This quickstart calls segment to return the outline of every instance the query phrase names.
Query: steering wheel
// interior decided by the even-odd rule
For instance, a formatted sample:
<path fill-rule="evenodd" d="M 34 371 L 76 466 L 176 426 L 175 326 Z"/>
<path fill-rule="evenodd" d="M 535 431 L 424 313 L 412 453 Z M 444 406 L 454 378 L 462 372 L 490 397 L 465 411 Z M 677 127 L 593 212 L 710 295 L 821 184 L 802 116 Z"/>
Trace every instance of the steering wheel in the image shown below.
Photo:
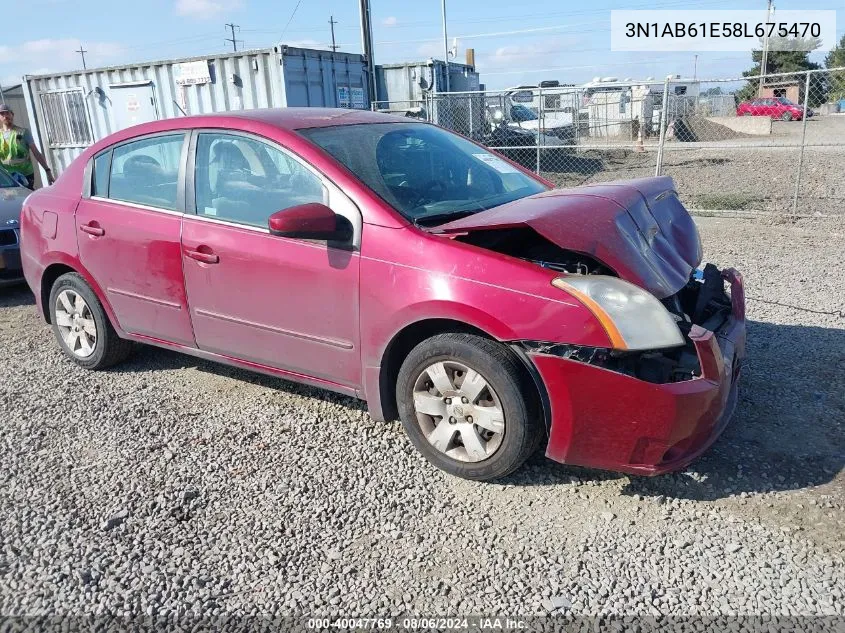
<path fill-rule="evenodd" d="M 446 193 L 446 187 L 441 180 L 430 180 L 418 188 L 414 188 L 418 193 L 416 198 L 411 203 L 412 208 L 416 208 L 428 202 L 432 202 L 436 201 L 430 196 L 431 191 L 438 188 L 441 194 Z"/>

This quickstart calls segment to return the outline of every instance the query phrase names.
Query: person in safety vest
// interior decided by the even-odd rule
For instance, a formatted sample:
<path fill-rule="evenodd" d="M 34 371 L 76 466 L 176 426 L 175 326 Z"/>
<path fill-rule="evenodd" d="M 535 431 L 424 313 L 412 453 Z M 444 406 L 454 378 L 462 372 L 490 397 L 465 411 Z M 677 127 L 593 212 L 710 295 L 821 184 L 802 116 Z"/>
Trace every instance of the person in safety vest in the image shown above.
<path fill-rule="evenodd" d="M 0 103 L 0 165 L 13 175 L 18 174 L 26 179 L 29 188 L 34 189 L 34 168 L 31 156 L 46 170 L 49 184 L 53 184 L 53 176 L 45 158 L 34 142 L 31 133 L 26 129 L 14 125 L 14 113 L 8 105 Z"/>

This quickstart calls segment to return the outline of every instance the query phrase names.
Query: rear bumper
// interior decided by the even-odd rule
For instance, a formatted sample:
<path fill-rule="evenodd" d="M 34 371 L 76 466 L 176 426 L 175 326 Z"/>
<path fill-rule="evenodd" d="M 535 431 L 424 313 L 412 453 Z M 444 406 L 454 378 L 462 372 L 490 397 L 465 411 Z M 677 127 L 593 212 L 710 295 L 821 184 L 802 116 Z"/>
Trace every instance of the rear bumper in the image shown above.
<path fill-rule="evenodd" d="M 546 387 L 551 411 L 550 437 L 546 453 L 549 458 L 565 463 L 643 475 L 657 475 L 683 468 L 708 449 L 724 429 L 732 416 L 738 397 L 738 382 L 745 353 L 746 338 L 744 290 L 741 275 L 730 269 L 723 274 L 731 282 L 733 307 L 731 316 L 717 333 L 695 326 L 690 334 L 697 351 L 701 367 L 701 377 L 678 383 L 655 384 L 589 364 L 553 356 L 532 353 L 531 358 Z"/>

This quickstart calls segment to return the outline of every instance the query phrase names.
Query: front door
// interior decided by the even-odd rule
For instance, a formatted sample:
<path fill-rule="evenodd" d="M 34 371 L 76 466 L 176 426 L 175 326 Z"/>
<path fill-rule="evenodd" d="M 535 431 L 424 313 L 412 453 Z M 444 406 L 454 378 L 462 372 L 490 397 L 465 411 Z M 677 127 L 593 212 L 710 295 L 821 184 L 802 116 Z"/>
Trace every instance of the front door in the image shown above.
<path fill-rule="evenodd" d="M 110 97 L 117 131 L 139 124 L 157 120 L 158 116 L 152 82 L 147 83 L 110 85 Z"/>
<path fill-rule="evenodd" d="M 180 236 L 184 198 L 180 166 L 187 155 L 186 134 L 178 132 L 157 135 L 122 144 L 101 153 L 94 158 L 91 196 L 81 200 L 76 213 L 77 239 L 82 263 L 100 285 L 114 311 L 120 327 L 125 331 L 190 346 L 194 344 L 183 281 Z"/>
<path fill-rule="evenodd" d="M 355 244 L 359 243 L 361 228 L 360 213 L 342 192 L 279 147 L 250 136 L 203 131 L 196 135 L 193 193 L 189 183 L 189 212 L 185 217 L 182 238 L 184 275 L 197 345 L 204 350 L 329 381 L 353 388 L 361 384 L 358 317 L 359 256 L 356 248 L 335 248 L 324 242 L 270 236 L 267 226 L 270 214 L 306 202 L 323 202 L 351 220 L 355 230 Z"/>

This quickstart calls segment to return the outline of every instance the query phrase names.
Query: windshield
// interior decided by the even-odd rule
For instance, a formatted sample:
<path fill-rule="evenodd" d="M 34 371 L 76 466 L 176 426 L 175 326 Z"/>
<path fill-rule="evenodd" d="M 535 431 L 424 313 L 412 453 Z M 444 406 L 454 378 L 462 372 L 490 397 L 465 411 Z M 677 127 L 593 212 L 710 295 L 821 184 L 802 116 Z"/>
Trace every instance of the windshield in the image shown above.
<path fill-rule="evenodd" d="M 8 188 L 21 186 L 0 166 L 0 188 Z"/>
<path fill-rule="evenodd" d="M 383 124 L 364 124 L 304 129 L 298 132 L 325 150 L 360 178 L 364 183 L 405 217 L 419 224 L 435 225 L 498 206 L 548 189 L 498 156 L 457 135 L 432 125 L 423 123 L 387 123 Z"/>
<path fill-rule="evenodd" d="M 795 105 L 794 103 L 789 100 L 790 99 L 783 97 L 781 97 L 777 99 L 781 104 L 788 105 Z"/>
<path fill-rule="evenodd" d="M 520 104 L 514 104 L 511 109 L 511 113 L 513 120 L 520 122 L 535 120 L 539 118 L 532 110 L 525 106 Z"/>

